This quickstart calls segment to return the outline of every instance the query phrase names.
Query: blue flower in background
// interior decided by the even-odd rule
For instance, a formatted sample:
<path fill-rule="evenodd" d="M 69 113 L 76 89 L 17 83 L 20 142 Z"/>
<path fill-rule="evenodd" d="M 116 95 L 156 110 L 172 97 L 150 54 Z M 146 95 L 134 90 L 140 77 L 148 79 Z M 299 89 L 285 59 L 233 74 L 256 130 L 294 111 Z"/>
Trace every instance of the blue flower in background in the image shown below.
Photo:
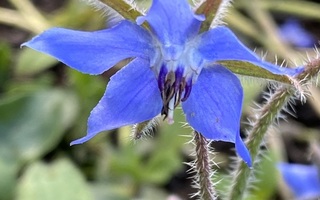
<path fill-rule="evenodd" d="M 285 23 L 280 26 L 279 33 L 283 40 L 297 47 L 313 47 L 315 43 L 316 42 L 314 37 L 307 31 L 302 27 L 301 22 L 297 21 L 299 20 L 290 19 L 286 21 L 285 22 Z"/>
<path fill-rule="evenodd" d="M 99 103 L 92 111 L 88 120 L 88 130 L 86 136 L 71 143 L 72 144 L 79 144 L 87 141 L 100 132 L 149 120 L 160 114 L 166 118 L 169 123 L 173 123 L 173 113 L 180 101 L 188 123 L 196 130 L 209 139 L 236 143 L 236 150 L 246 163 L 251 164 L 250 156 L 248 151 L 240 137 L 239 131 L 243 92 L 240 82 L 236 76 L 223 66 L 219 65 L 217 61 L 235 60 L 252 63 L 275 74 L 294 76 L 302 70 L 281 68 L 261 60 L 240 42 L 228 27 L 219 26 L 199 35 L 199 29 L 204 17 L 194 14 L 186 0 L 153 0 L 152 5 L 146 16 L 142 16 L 137 19 L 137 24 L 126 20 L 120 22 L 112 28 L 93 32 L 87 32 L 58 28 L 51 28 L 23 45 L 52 56 L 73 68 L 81 72 L 93 75 L 101 74 L 119 62 L 127 58 L 134 58 L 131 62 L 115 74 L 109 82 L 105 93 Z M 150 26 L 150 31 L 139 26 L 146 21 Z"/>
<path fill-rule="evenodd" d="M 310 199 L 320 197 L 320 182 L 319 169 L 315 166 L 311 165 L 291 164 L 283 163 L 279 163 L 278 167 L 285 181 L 292 191 L 297 199 Z"/>

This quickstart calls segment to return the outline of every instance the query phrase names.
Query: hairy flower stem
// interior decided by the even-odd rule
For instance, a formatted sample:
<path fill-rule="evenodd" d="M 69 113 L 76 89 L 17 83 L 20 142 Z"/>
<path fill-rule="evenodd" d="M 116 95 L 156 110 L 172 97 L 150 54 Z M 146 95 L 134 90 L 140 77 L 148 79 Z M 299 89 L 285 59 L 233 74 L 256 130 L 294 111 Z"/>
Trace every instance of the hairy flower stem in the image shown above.
<path fill-rule="evenodd" d="M 194 136 L 196 155 L 195 165 L 194 165 L 196 172 L 197 173 L 195 177 L 196 185 L 197 186 L 199 191 L 198 191 L 197 195 L 203 200 L 211 200 L 215 199 L 215 194 L 212 181 L 211 182 L 212 173 L 209 148 L 209 144 L 207 140 L 199 133 L 196 131 L 194 131 Z"/>
<path fill-rule="evenodd" d="M 269 126 L 273 123 L 278 114 L 292 96 L 295 95 L 295 88 L 282 85 L 277 88 L 273 94 L 262 107 L 256 115 L 251 129 L 248 134 L 247 145 L 252 157 L 253 164 L 261 151 L 260 146 Z M 254 169 L 249 169 L 246 164 L 242 161 L 240 161 L 236 169 L 232 187 L 231 187 L 229 192 L 228 199 L 233 200 L 239 200 L 243 199 L 245 193 L 248 187 L 249 180 L 251 176 L 253 176 Z M 318 59 L 309 62 L 305 67 L 306 67 L 305 71 L 300 74 L 297 78 L 297 80 L 303 80 L 302 83 L 308 79 L 313 77 L 319 73 L 320 65 L 320 60 Z M 296 85 L 296 83 L 292 83 L 300 90 L 301 85 Z M 299 91 L 303 97 L 303 91 Z M 258 166 L 254 164 L 253 168 Z"/>
<path fill-rule="evenodd" d="M 268 101 L 263 107 L 260 112 L 257 116 L 256 120 L 248 136 L 247 146 L 250 152 L 253 162 L 255 161 L 260 149 L 260 145 L 266 133 L 268 128 L 273 122 L 278 113 L 281 109 L 286 103 L 292 94 L 290 89 L 285 87 L 279 87 L 276 91 L 271 97 Z M 244 195 L 247 187 L 249 178 L 251 175 L 251 169 L 247 167 L 247 166 L 244 162 L 240 162 L 236 170 L 235 177 L 233 181 L 233 186 L 231 187 L 230 194 L 228 199 L 237 200 L 243 199 L 243 195 Z"/>

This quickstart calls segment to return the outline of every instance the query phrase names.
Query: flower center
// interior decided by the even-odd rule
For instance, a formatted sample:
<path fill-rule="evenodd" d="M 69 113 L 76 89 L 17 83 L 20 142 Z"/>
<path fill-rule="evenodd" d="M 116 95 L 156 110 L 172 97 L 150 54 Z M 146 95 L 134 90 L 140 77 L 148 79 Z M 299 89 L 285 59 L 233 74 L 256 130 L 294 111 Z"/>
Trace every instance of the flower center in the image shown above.
<path fill-rule="evenodd" d="M 173 115 L 174 109 L 178 106 L 180 102 L 186 101 L 190 95 L 192 87 L 192 85 L 196 80 L 203 66 L 201 56 L 200 58 L 195 50 L 196 44 L 193 42 L 188 42 L 184 45 L 164 44 L 158 43 L 157 50 L 155 57 L 151 60 L 151 65 L 157 77 L 159 90 L 160 90 L 163 103 L 163 106 L 161 112 L 165 119 L 167 119 L 169 124 L 173 124 Z"/>
<path fill-rule="evenodd" d="M 163 65 L 162 64 L 158 77 L 158 86 L 160 90 L 162 99 L 163 101 L 163 106 L 161 112 L 161 113 L 164 117 L 164 119 L 168 118 L 168 123 L 171 124 L 174 122 L 173 119 L 173 113 L 174 109 L 178 106 L 181 101 L 185 101 L 189 96 L 191 91 L 192 85 L 192 78 L 187 78 L 184 76 L 184 70 L 186 70 L 182 67 L 178 67 L 175 71 L 168 71 L 168 70 L 167 66 Z"/>

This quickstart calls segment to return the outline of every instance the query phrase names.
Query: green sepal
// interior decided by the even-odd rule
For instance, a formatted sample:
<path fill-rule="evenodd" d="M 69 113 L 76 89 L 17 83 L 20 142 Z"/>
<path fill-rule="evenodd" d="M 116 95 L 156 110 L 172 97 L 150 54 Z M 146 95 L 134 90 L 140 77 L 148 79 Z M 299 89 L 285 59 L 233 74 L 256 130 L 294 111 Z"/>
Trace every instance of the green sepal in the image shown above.
<path fill-rule="evenodd" d="M 226 67 L 234 73 L 241 75 L 246 76 L 271 80 L 287 84 L 291 84 L 291 81 L 288 76 L 284 75 L 280 75 L 274 74 L 266 70 L 248 62 L 238 61 L 219 61 L 218 63 Z"/>
<path fill-rule="evenodd" d="M 128 20 L 135 21 L 137 17 L 142 16 L 143 14 L 124 1 L 114 0 L 99 0 L 103 3 L 117 12 L 126 19 Z M 146 23 L 144 23 L 141 25 L 145 28 L 149 28 L 148 27 Z"/>
<path fill-rule="evenodd" d="M 205 21 L 203 21 L 200 28 L 200 32 L 204 32 L 210 29 L 211 24 L 215 17 L 218 10 L 218 9 L 223 1 L 221 0 L 208 0 L 204 2 L 197 8 L 196 13 L 197 14 L 203 14 L 205 17 Z"/>

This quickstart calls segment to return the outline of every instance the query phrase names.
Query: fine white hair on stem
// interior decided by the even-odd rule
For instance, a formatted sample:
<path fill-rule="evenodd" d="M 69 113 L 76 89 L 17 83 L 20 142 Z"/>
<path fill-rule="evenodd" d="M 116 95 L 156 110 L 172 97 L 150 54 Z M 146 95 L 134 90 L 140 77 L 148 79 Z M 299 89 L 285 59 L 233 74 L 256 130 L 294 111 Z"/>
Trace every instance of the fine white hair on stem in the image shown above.
<path fill-rule="evenodd" d="M 137 140 L 144 136 L 151 136 L 155 128 L 160 125 L 160 120 L 161 116 L 159 115 L 152 119 L 138 124 L 135 124 L 132 128 L 131 138 L 134 140 Z"/>
<path fill-rule="evenodd" d="M 211 28 L 219 25 L 224 24 L 223 19 L 225 17 L 229 6 L 231 6 L 232 0 L 222 0 L 222 1 L 219 7 L 211 24 Z"/>
<path fill-rule="evenodd" d="M 193 8 L 196 10 L 207 0 L 192 0 L 193 6 L 194 4 Z"/>
<path fill-rule="evenodd" d="M 120 15 L 120 14 L 110 7 L 102 2 L 98 0 L 80 0 L 86 3 L 94 8 L 99 11 L 103 11 L 102 12 L 103 17 L 106 17 L 107 20 L 106 23 L 108 26 L 112 26 L 119 22 L 120 21 L 124 20 L 123 16 Z"/>

